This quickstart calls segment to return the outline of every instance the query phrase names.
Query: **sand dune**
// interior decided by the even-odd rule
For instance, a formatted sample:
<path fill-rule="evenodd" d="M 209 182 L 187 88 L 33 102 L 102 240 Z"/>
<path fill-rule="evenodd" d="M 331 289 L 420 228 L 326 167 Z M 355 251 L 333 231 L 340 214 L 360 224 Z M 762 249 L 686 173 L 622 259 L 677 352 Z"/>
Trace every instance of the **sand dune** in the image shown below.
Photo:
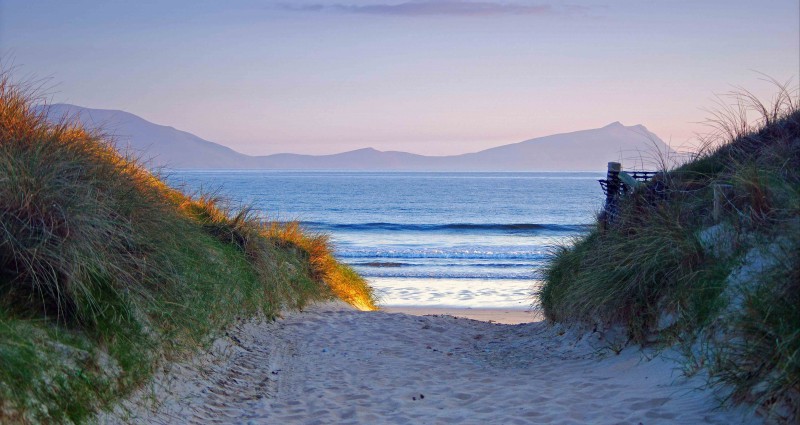
<path fill-rule="evenodd" d="M 275 322 L 243 321 L 216 342 L 211 351 L 187 363 L 172 365 L 142 391 L 111 414 L 100 418 L 103 423 L 133 422 L 140 423 L 365 424 L 566 424 L 585 423 L 610 424 L 707 423 L 714 424 L 757 423 L 746 409 L 721 410 L 711 391 L 700 389 L 705 381 L 698 377 L 686 380 L 676 369 L 677 364 L 660 356 L 651 360 L 637 348 L 629 347 L 616 356 L 596 334 L 577 334 L 539 322 L 516 325 L 504 325 L 447 316 L 419 316 L 381 312 L 356 312 L 339 303 L 317 305 L 301 313 L 292 313 Z"/>

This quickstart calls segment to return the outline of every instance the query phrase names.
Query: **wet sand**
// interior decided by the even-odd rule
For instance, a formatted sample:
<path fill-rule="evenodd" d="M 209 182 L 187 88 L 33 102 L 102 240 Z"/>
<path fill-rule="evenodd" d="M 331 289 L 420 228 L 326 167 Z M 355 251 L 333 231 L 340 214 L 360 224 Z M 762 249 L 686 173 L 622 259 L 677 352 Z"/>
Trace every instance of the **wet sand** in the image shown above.
<path fill-rule="evenodd" d="M 430 315 L 439 316 L 444 315 L 483 321 L 501 324 L 517 324 L 534 322 L 543 320 L 543 316 L 541 312 L 528 309 L 479 308 L 443 307 L 401 306 L 386 306 L 381 309 L 388 313 L 402 313 L 417 316 L 426 316 Z"/>

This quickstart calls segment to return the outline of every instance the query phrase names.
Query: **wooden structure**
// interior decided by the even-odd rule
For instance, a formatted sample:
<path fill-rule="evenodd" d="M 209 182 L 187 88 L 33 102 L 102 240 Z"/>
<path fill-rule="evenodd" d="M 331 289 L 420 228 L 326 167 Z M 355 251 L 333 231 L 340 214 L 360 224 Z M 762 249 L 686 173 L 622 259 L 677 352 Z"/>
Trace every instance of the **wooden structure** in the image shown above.
<path fill-rule="evenodd" d="M 733 190 L 733 186 L 729 184 L 713 184 L 713 202 L 712 217 L 715 223 L 719 221 L 723 211 L 729 202 Z"/>
<path fill-rule="evenodd" d="M 599 218 L 602 223 L 606 225 L 614 222 L 618 214 L 619 204 L 620 198 L 629 194 L 637 187 L 653 179 L 657 172 L 645 171 L 636 171 L 628 172 L 622 171 L 622 167 L 620 163 L 616 162 L 609 162 L 608 165 L 606 179 L 598 180 L 606 196 L 604 209 Z"/>

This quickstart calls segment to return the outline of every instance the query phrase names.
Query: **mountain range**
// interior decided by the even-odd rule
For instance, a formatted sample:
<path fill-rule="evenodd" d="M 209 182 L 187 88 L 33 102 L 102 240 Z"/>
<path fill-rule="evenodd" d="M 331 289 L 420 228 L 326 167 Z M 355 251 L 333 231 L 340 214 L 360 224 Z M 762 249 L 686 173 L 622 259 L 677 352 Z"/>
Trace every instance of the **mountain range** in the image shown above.
<path fill-rule="evenodd" d="M 418 171 L 604 171 L 608 161 L 622 161 L 630 166 L 625 168 L 654 166 L 648 160 L 658 153 L 671 155 L 675 152 L 659 138 L 641 125 L 625 126 L 617 122 L 598 128 L 546 136 L 466 154 L 446 156 L 428 156 L 396 151 L 380 151 L 370 147 L 331 155 L 306 155 L 286 153 L 263 156 L 252 156 L 243 154 L 226 147 L 172 127 L 156 124 L 130 113 L 117 110 L 92 109 L 68 104 L 41 105 L 50 120 L 56 121 L 65 116 L 79 119 L 87 128 L 99 128 L 115 137 L 117 149 L 137 155 L 150 168 L 187 169 L 268 169 L 325 170 L 395 170 Z"/>

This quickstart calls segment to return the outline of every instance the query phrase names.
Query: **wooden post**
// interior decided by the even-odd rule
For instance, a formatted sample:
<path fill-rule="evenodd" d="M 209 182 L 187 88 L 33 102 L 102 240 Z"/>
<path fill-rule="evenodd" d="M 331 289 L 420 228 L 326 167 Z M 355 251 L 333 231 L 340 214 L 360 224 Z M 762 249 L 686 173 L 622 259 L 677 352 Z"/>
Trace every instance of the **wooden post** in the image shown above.
<path fill-rule="evenodd" d="M 723 211 L 724 207 L 727 202 L 728 195 L 732 189 L 732 185 L 726 184 L 713 184 L 713 204 L 712 217 L 715 223 L 719 221 Z"/>
<path fill-rule="evenodd" d="M 621 164 L 617 162 L 608 162 L 607 175 L 606 180 L 607 188 L 605 208 L 605 220 L 607 224 L 613 222 L 617 214 L 618 202 L 620 187 L 619 173 L 621 172 Z"/>

